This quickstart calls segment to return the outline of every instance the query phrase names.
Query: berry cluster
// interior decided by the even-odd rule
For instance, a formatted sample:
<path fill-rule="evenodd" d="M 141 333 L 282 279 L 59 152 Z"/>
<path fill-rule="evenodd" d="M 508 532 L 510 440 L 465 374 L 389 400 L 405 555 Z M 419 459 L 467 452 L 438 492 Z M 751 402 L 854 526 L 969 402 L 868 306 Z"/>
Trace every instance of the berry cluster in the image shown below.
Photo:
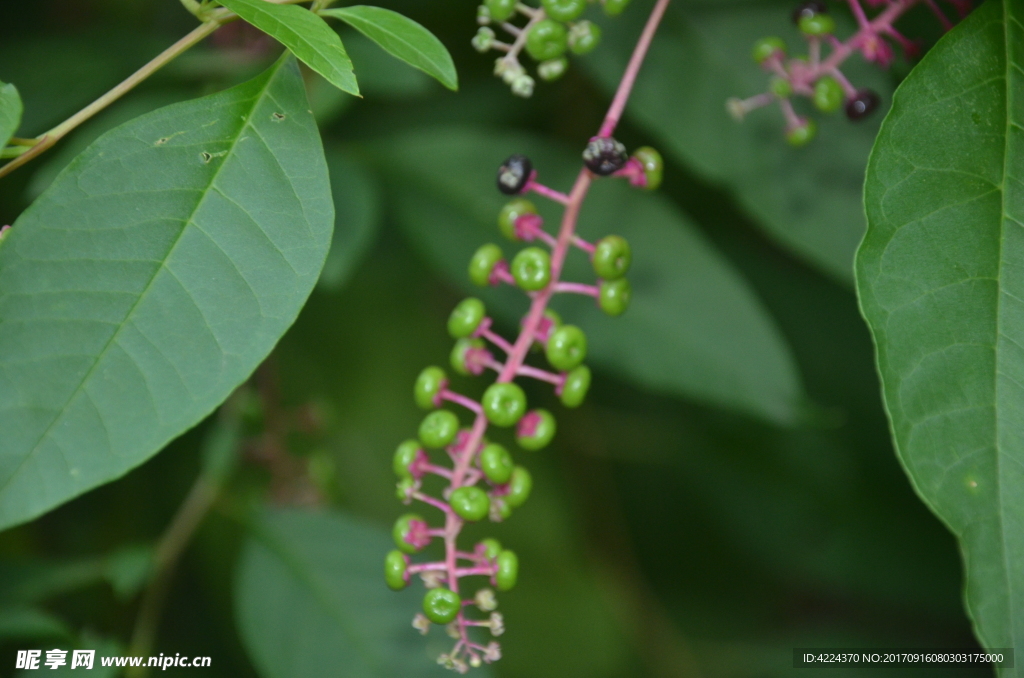
<path fill-rule="evenodd" d="M 588 4 L 599 1 L 608 16 L 620 15 L 631 0 L 541 0 L 540 7 L 532 7 L 516 0 L 486 0 L 478 9 L 477 21 L 481 26 L 472 41 L 474 48 L 483 53 L 493 49 L 504 53 L 495 63 L 495 75 L 500 76 L 517 96 L 531 97 L 536 83 L 519 61 L 519 54 L 524 50 L 538 62 L 537 74 L 542 80 L 553 81 L 562 76 L 568 68 L 567 51 L 577 55 L 587 54 L 597 46 L 601 37 L 601 27 L 588 20 L 579 20 Z M 514 38 L 511 43 L 499 40 L 493 26 L 497 26 Z M 526 18 L 525 26 L 517 26 L 512 22 L 519 14 Z"/>
<path fill-rule="evenodd" d="M 529 496 L 533 483 L 529 471 L 515 462 L 507 447 L 483 437 L 489 426 L 513 429 L 517 446 L 532 452 L 548 446 L 557 431 L 555 418 L 547 409 L 529 409 L 524 391 L 514 380 L 521 376 L 547 382 L 566 407 L 575 408 L 584 402 L 592 377 L 585 363 L 588 342 L 582 329 L 564 322 L 546 306 L 556 292 L 591 295 L 603 311 L 616 317 L 627 310 L 632 292 L 625 276 L 632 262 L 629 244 L 614 234 L 592 244 L 574 234 L 578 203 L 593 177 L 623 177 L 635 186 L 652 190 L 662 182 L 662 161 L 656 150 L 644 147 L 630 157 L 623 146 L 610 136 L 592 138 L 582 156 L 586 167 L 574 198 L 538 183 L 531 161 L 523 155 L 513 155 L 499 167 L 497 189 L 513 198 L 499 211 L 498 227 L 510 241 L 545 244 L 523 248 L 508 263 L 498 245 L 486 244 L 473 255 L 469 265 L 470 280 L 481 286 L 508 284 L 521 288 L 532 300 L 518 339 L 512 344 L 494 331 L 483 302 L 471 296 L 458 304 L 448 319 L 448 332 L 456 342 L 450 356 L 451 369 L 462 375 L 480 375 L 489 369 L 499 374 L 479 402 L 451 390 L 445 370 L 437 366 L 425 368 L 416 381 L 413 395 L 418 406 L 432 411 L 421 421 L 417 440 L 407 440 L 398 446 L 393 462 L 399 497 L 406 505 L 416 500 L 440 510 L 445 524 L 436 528 L 418 514 L 409 513 L 398 518 L 392 534 L 398 548 L 385 557 L 385 580 L 396 591 L 409 585 L 412 575 L 419 575 L 428 589 L 413 626 L 425 634 L 432 624 L 447 625 L 448 632 L 456 641 L 453 650 L 440 656 L 439 663 L 460 673 L 500 658 L 500 646 L 493 640 L 484 645 L 470 638 L 471 627 L 485 627 L 493 637 L 505 632 L 494 591 L 508 591 L 516 585 L 519 563 L 516 554 L 492 539 L 483 539 L 470 550 L 460 550 L 456 541 L 465 522 L 506 520 Z M 565 256 L 572 246 L 589 255 L 597 279 L 593 285 L 559 280 Z M 566 221 L 557 237 L 545 231 L 542 217 L 524 195 L 532 192 L 566 206 Z M 413 563 L 409 557 L 425 549 L 436 538 L 444 541 L 445 557 L 440 561 Z M 488 577 L 490 585 L 467 598 L 459 580 L 470 576 Z M 475 415 L 471 428 L 461 428 L 457 414 L 441 407 L 446 401 L 462 406 Z M 542 349 L 550 370 L 525 364 L 528 352 L 537 345 Z M 429 475 L 439 477 L 444 485 L 439 498 L 428 493 L 423 484 Z M 443 450 L 450 465 L 437 464 L 431 457 L 432 450 Z M 472 606 L 487 616 L 469 615 Z"/>
<path fill-rule="evenodd" d="M 938 17 L 947 31 L 953 25 L 932 0 L 866 0 L 870 5 L 885 7 L 874 19 L 868 19 L 860 0 L 847 0 L 858 23 L 858 31 L 844 42 L 835 37 L 836 22 L 829 13 L 824 0 L 808 0 L 793 10 L 792 19 L 808 42 L 808 56 L 788 58 L 785 43 L 778 37 L 763 37 L 755 43 L 752 54 L 754 60 L 772 75 L 767 92 L 745 99 L 732 98 L 726 103 L 730 114 L 739 122 L 752 110 L 777 102 L 786 120 L 786 139 L 792 146 L 803 146 L 815 137 L 816 125 L 813 119 L 797 114 L 789 98 L 794 95 L 808 97 L 819 112 L 833 113 L 842 108 L 849 120 L 858 121 L 867 117 L 879 107 L 881 100 L 877 93 L 869 89 L 857 89 L 843 74 L 839 67 L 855 52 L 859 52 L 870 62 L 886 67 L 893 61 L 894 53 L 886 37 L 901 45 L 908 57 L 918 53 L 918 45 L 901 34 L 893 26 L 894 22 L 915 5 L 925 3 Z M 971 10 L 970 0 L 948 0 L 963 17 Z M 827 56 L 823 55 L 823 46 L 830 50 Z"/>

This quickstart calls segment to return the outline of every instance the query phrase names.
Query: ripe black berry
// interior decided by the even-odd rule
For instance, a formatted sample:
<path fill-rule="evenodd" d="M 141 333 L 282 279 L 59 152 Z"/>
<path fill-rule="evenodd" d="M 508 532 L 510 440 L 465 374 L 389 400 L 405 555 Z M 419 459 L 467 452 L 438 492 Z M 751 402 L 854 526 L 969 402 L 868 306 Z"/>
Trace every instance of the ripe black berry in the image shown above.
<path fill-rule="evenodd" d="M 530 178 L 533 170 L 532 163 L 528 157 L 520 154 L 513 154 L 500 166 L 497 176 L 497 184 L 498 190 L 507 195 L 514 195 L 522 192 Z"/>
<path fill-rule="evenodd" d="M 588 169 L 599 176 L 608 176 L 623 168 L 628 160 L 628 154 L 624 145 L 611 137 L 596 137 L 591 139 L 583 153 L 583 158 Z"/>
<path fill-rule="evenodd" d="M 847 117 L 851 120 L 857 121 L 867 117 L 877 108 L 881 102 L 879 95 L 871 89 L 862 89 L 857 92 L 855 96 L 851 98 L 847 101 L 845 109 Z"/>
<path fill-rule="evenodd" d="M 818 14 L 823 14 L 828 12 L 827 7 L 823 1 L 819 0 L 809 0 L 801 4 L 794 10 L 791 16 L 792 20 L 795 25 L 799 25 L 801 19 L 808 17 L 812 17 Z"/>

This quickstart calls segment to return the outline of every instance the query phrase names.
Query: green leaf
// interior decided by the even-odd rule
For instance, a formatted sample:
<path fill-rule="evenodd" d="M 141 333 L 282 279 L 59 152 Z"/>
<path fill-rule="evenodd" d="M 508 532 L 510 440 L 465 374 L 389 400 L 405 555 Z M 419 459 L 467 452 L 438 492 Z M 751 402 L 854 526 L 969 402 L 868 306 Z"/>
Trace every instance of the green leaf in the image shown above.
<path fill-rule="evenodd" d="M 431 32 L 418 23 L 396 12 L 378 7 L 358 5 L 322 11 L 322 15 L 337 18 L 347 23 L 375 42 L 386 51 L 395 57 L 435 78 L 450 90 L 458 90 L 458 80 L 455 66 L 447 49 Z"/>
<path fill-rule="evenodd" d="M 0 82 L 0 149 L 2 149 L 16 132 L 19 127 L 23 110 L 21 100 L 16 87 L 12 84 L 7 84 Z"/>
<path fill-rule="evenodd" d="M 39 608 L 24 606 L 13 606 L 0 609 L 0 640 L 8 642 L 33 640 L 52 639 L 66 640 L 72 637 L 72 631 L 63 620 L 48 612 Z"/>
<path fill-rule="evenodd" d="M 247 378 L 292 323 L 316 281 L 328 249 L 333 216 L 326 164 L 295 61 L 287 56 L 257 79 L 218 94 L 154 111 L 105 134 L 69 165 L 15 224 L 0 251 L 0 431 L 0 528 L 28 520 L 87 490 L 118 477 L 150 457 L 172 439 L 201 420 Z"/>
<path fill-rule="evenodd" d="M 770 237 L 830 275 L 848 284 L 852 279 L 853 255 L 865 229 L 862 202 L 863 173 L 881 116 L 852 124 L 841 113 L 829 116 L 814 111 L 803 98 L 796 99 L 796 108 L 819 121 L 818 139 L 802 149 L 793 149 L 784 140 L 784 121 L 776 105 L 750 112 L 742 124 L 736 122 L 726 113 L 725 102 L 730 97 L 747 97 L 767 90 L 768 76 L 749 58 L 753 42 L 766 34 L 779 34 L 797 55 L 807 44 L 790 22 L 791 3 L 759 3 L 697 7 L 673 3 L 641 72 L 625 115 L 654 134 L 651 143 L 710 182 L 729 190 Z M 581 61 L 609 93 L 617 86 L 644 17 L 639 12 L 625 14 L 605 28 L 608 44 Z M 878 90 L 887 106 L 893 86 L 881 70 L 854 57 L 843 69 L 857 86 Z M 853 33 L 850 20 L 837 12 L 840 35 Z"/>
<path fill-rule="evenodd" d="M 335 150 L 327 153 L 335 206 L 335 229 L 330 251 L 320 277 L 319 288 L 334 292 L 343 288 L 374 241 L 380 222 L 380 196 L 376 183 L 363 166 L 343 152 Z"/>
<path fill-rule="evenodd" d="M 359 92 L 352 64 L 339 37 L 323 19 L 304 8 L 294 5 L 280 5 L 258 0 L 223 0 L 220 4 L 237 14 L 247 22 L 276 39 L 313 70 L 319 73 L 339 89 L 357 96 Z"/>
<path fill-rule="evenodd" d="M 24 561 L 0 561 L 0 603 L 10 602 L 35 603 L 106 582 L 110 584 L 119 600 L 127 600 L 140 590 L 148 577 L 153 555 L 153 548 L 147 545 L 129 545 L 118 549 L 106 555 L 68 560 L 53 561 L 32 559 Z"/>
<path fill-rule="evenodd" d="M 1024 348 L 1024 181 L 1024 7 L 1018 2 L 990 1 L 976 11 L 932 50 L 899 89 L 870 159 L 865 190 L 869 229 L 857 257 L 857 279 L 863 312 L 874 334 L 885 398 L 899 456 L 919 495 L 959 538 L 966 569 L 965 599 L 979 638 L 986 647 L 1024 647 Z M 1023 675 L 1019 669 L 1000 671 L 1000 675 Z"/>
<path fill-rule="evenodd" d="M 383 583 L 383 557 L 394 546 L 385 531 L 339 514 L 268 509 L 254 521 L 235 576 L 236 620 L 242 638 L 257 669 L 263 678 L 374 678 L 443 676 L 447 673 L 436 664 L 436 654 L 428 654 L 428 643 L 433 640 L 450 641 L 443 633 L 424 638 L 410 626 L 424 592 L 420 585 L 400 593 L 391 592 Z"/>
<path fill-rule="evenodd" d="M 589 336 L 589 362 L 650 389 L 684 396 L 743 411 L 778 422 L 794 423 L 801 415 L 802 391 L 794 360 L 777 326 L 745 282 L 697 231 L 661 196 L 634 190 L 621 181 L 597 181 L 582 210 L 579 233 L 591 242 L 613 232 L 626 238 L 633 248 L 633 305 L 622 318 L 605 317 L 588 298 L 560 294 L 554 304 L 567 320 L 583 327 Z M 544 184 L 567 190 L 581 165 L 580 156 L 538 138 L 462 129 L 434 128 L 374 145 L 372 150 L 381 169 L 389 174 L 397 215 L 415 243 L 451 278 L 485 299 L 512 328 L 527 308 L 527 300 L 519 291 L 506 288 L 484 291 L 468 286 L 466 266 L 474 250 L 487 241 L 500 242 L 509 260 L 521 246 L 503 240 L 497 227 L 497 216 L 504 199 L 494 186 L 495 169 L 512 152 L 530 155 Z M 575 251 L 568 259 L 565 279 L 592 282 L 595 276 L 584 254 Z M 553 204 L 532 196 L 549 225 L 558 223 L 560 212 Z"/>

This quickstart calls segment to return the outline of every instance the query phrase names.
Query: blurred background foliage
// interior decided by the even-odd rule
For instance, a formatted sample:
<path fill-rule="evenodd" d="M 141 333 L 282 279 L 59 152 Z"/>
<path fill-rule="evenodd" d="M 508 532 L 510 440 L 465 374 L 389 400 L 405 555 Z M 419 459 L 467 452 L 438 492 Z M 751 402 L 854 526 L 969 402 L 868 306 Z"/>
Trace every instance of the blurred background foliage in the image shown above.
<path fill-rule="evenodd" d="M 523 460 L 535 476 L 534 495 L 511 521 L 486 530 L 520 553 L 520 585 L 501 599 L 508 629 L 493 675 L 509 678 L 683 676 L 758 678 L 791 674 L 793 646 L 974 647 L 961 602 L 961 569 L 954 540 L 915 497 L 892 452 L 870 345 L 850 287 L 851 256 L 863 229 L 860 193 L 864 166 L 879 119 L 857 127 L 837 119 L 804 151 L 787 147 L 776 111 L 759 112 L 739 127 L 724 114 L 724 98 L 761 91 L 765 77 L 749 60 L 749 44 L 763 32 L 789 32 L 789 1 L 708 0 L 674 3 L 618 136 L 631 148 L 651 142 L 666 155 L 665 185 L 657 197 L 601 188 L 581 225 L 585 236 L 618 230 L 634 239 L 638 276 L 635 312 L 611 322 L 571 303 L 560 310 L 590 332 L 596 372 L 591 398 L 580 410 L 566 411 L 539 388 L 528 394 L 558 413 L 556 444 Z M 389 0 L 381 4 L 422 22 L 450 48 L 462 87 L 456 95 L 345 32 L 365 99 L 348 98 L 309 74 L 307 89 L 324 136 L 338 216 L 335 240 L 320 283 L 298 321 L 252 381 L 265 409 L 262 432 L 243 446 L 242 464 L 176 570 L 153 652 L 212 656 L 212 669 L 169 669 L 214 676 L 355 676 L 333 624 L 376 624 L 370 617 L 395 614 L 406 625 L 417 607 L 417 594 L 385 597 L 378 565 L 388 545 L 383 532 L 403 509 L 394 497 L 391 452 L 418 424 L 410 386 L 423 365 L 444 364 L 450 347 L 444 320 L 465 289 L 464 263 L 475 245 L 497 238 L 493 169 L 508 153 L 529 149 L 544 179 L 563 189 L 575 154 L 596 129 L 650 2 L 637 0 L 619 20 L 602 19 L 606 43 L 528 101 L 512 97 L 469 43 L 476 26 L 473 0 Z M 130 474 L 24 526 L 0 533 L 0 676 L 12 675 L 14 650 L 30 646 L 127 647 L 155 545 L 199 474 L 209 421 Z M 0 80 L 17 84 L 26 105 L 21 137 L 44 131 L 103 92 L 195 24 L 172 0 L 41 0 L 4 4 L 0 32 Z M 209 93 L 256 75 L 278 51 L 268 39 L 235 23 L 176 61 L 42 158 L 0 183 L 0 223 L 10 223 L 74 155 L 105 130 L 159 106 Z M 416 662 L 406 675 L 434 675 L 440 632 L 424 640 L 409 627 L 392 642 Z M 300 570 L 335 587 L 330 594 L 350 618 L 317 621 L 315 604 L 302 598 Z M 858 77 L 889 96 L 906 63 L 889 75 L 864 67 Z M 513 333 L 522 298 L 494 294 L 506 333 Z M 294 506 L 330 508 L 321 535 Z M 930 23 L 912 13 L 906 33 L 929 36 Z M 930 675 L 982 675 L 987 671 L 931 668 Z M 278 506 L 265 514 L 248 510 L 259 502 Z M 383 644 L 369 652 L 386 656 L 396 648 Z"/>

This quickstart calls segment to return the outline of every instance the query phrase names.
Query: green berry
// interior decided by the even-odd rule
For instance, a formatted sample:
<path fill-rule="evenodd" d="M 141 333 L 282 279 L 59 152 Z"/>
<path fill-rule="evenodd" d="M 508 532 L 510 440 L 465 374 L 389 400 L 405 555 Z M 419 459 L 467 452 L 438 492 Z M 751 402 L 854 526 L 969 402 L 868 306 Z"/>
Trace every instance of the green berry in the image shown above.
<path fill-rule="evenodd" d="M 650 146 L 645 146 L 638 149 L 633 153 L 633 157 L 643 166 L 646 182 L 643 189 L 650 190 L 654 190 L 661 186 L 663 175 L 663 161 L 659 152 Z"/>
<path fill-rule="evenodd" d="M 517 508 L 523 504 L 529 496 L 532 489 L 532 478 L 528 471 L 522 466 L 516 466 L 513 470 L 512 475 L 508 484 L 508 492 L 504 498 L 505 502 L 512 508 Z"/>
<path fill-rule="evenodd" d="M 396 475 L 400 478 L 413 478 L 409 468 L 418 455 L 420 450 L 420 445 L 418 441 L 409 439 L 405 441 L 398 446 L 393 458 L 393 469 Z"/>
<path fill-rule="evenodd" d="M 604 10 L 605 14 L 609 16 L 615 16 L 621 14 L 629 4 L 630 0 L 603 0 Z"/>
<path fill-rule="evenodd" d="M 777 37 L 764 37 L 755 42 L 752 52 L 752 56 L 755 62 L 759 64 L 763 63 L 777 53 L 785 54 L 786 48 L 784 41 Z"/>
<path fill-rule="evenodd" d="M 603 279 L 610 280 L 621 278 L 628 272 L 631 264 L 631 252 L 628 242 L 619 236 L 611 235 L 600 240 L 596 245 L 592 260 L 593 267 L 596 275 Z"/>
<path fill-rule="evenodd" d="M 423 409 L 430 409 L 440 406 L 439 394 L 447 386 L 447 376 L 440 367 L 432 366 L 424 369 L 417 378 L 414 389 L 414 398 L 417 405 Z"/>
<path fill-rule="evenodd" d="M 770 80 L 769 89 L 777 98 L 782 99 L 788 98 L 792 93 L 792 85 L 788 79 L 780 77 L 774 77 Z"/>
<path fill-rule="evenodd" d="M 544 19 L 533 26 L 528 33 L 526 39 L 526 50 L 536 61 L 544 61 L 556 58 L 564 54 L 567 48 L 567 31 L 564 25 L 551 19 Z"/>
<path fill-rule="evenodd" d="M 486 446 L 481 452 L 479 459 L 481 469 L 488 480 L 496 484 L 503 484 L 509 481 L 514 467 L 513 460 L 509 452 L 501 445 L 495 443 Z"/>
<path fill-rule="evenodd" d="M 588 367 L 584 365 L 580 365 L 571 371 L 566 375 L 560 398 L 563 404 L 569 408 L 575 408 L 582 404 L 590 387 L 591 379 L 591 373 Z"/>
<path fill-rule="evenodd" d="M 496 522 L 504 521 L 509 519 L 512 513 L 512 508 L 505 499 L 498 499 L 492 504 L 496 508 L 497 518 L 491 518 Z"/>
<path fill-rule="evenodd" d="M 484 340 L 477 338 L 463 338 L 456 342 L 450 355 L 450 363 L 452 368 L 459 374 L 466 376 L 474 374 L 474 370 L 470 369 L 466 362 L 468 351 L 484 349 L 485 345 Z"/>
<path fill-rule="evenodd" d="M 845 98 L 845 94 L 841 85 L 836 79 L 830 76 L 824 76 L 817 81 L 814 86 L 814 90 L 812 99 L 815 106 L 818 110 L 827 113 L 831 113 L 837 111 L 843 104 Z"/>
<path fill-rule="evenodd" d="M 537 209 L 533 203 L 523 198 L 515 198 L 504 205 L 499 213 L 498 224 L 501 231 L 509 240 L 516 241 L 520 239 L 516 236 L 515 224 L 519 217 L 529 214 L 537 214 Z"/>
<path fill-rule="evenodd" d="M 810 119 L 805 119 L 798 125 L 786 131 L 786 136 L 787 142 L 794 147 L 800 147 L 805 145 L 813 139 L 816 133 L 816 123 Z"/>
<path fill-rule="evenodd" d="M 521 448 L 532 451 L 537 451 L 547 446 L 554 437 L 556 430 L 556 422 L 552 414 L 544 409 L 536 409 L 526 414 L 519 422 L 516 439 Z"/>
<path fill-rule="evenodd" d="M 547 15 L 556 21 L 567 22 L 572 21 L 579 17 L 586 8 L 586 0 L 541 0 L 541 4 Z"/>
<path fill-rule="evenodd" d="M 400 590 L 404 588 L 408 585 L 407 575 L 408 561 L 407 556 L 398 550 L 392 550 L 386 555 L 384 571 L 386 584 L 393 590 Z"/>
<path fill-rule="evenodd" d="M 538 247 L 528 247 L 517 254 L 512 261 L 510 270 L 518 286 L 527 291 L 537 291 L 546 287 L 551 280 L 551 262 L 550 255 L 544 250 Z"/>
<path fill-rule="evenodd" d="M 483 302 L 476 298 L 470 297 L 460 302 L 453 310 L 449 317 L 447 327 L 451 337 L 457 339 L 468 337 L 474 333 L 486 315 L 486 308 Z"/>
<path fill-rule="evenodd" d="M 426 447 L 433 448 L 442 448 L 450 444 L 456 437 L 459 427 L 458 419 L 455 414 L 447 410 L 437 410 L 427 415 L 423 420 L 419 428 L 419 438 Z"/>
<path fill-rule="evenodd" d="M 444 587 L 429 590 L 426 594 L 423 601 L 423 610 L 428 619 L 437 624 L 447 624 L 455 619 L 462 606 L 459 595 Z"/>
<path fill-rule="evenodd" d="M 490 499 L 485 491 L 475 486 L 464 486 L 453 491 L 450 496 L 449 503 L 454 512 L 467 521 L 478 521 L 484 518 L 489 514 L 490 506 Z"/>
<path fill-rule="evenodd" d="M 568 45 L 570 50 L 577 55 L 584 55 L 590 52 L 597 47 L 600 41 L 602 33 L 599 26 L 589 21 L 585 20 L 577 23 L 571 27 L 568 36 Z"/>
<path fill-rule="evenodd" d="M 501 544 L 497 539 L 491 538 L 487 538 L 478 543 L 478 545 L 484 545 L 484 553 L 487 558 L 492 559 L 496 558 L 502 550 Z"/>
<path fill-rule="evenodd" d="M 490 17 L 493 21 L 502 22 L 506 21 L 515 14 L 517 0 L 485 0 L 485 7 L 489 10 Z"/>
<path fill-rule="evenodd" d="M 485 244 L 478 249 L 474 254 L 469 265 L 469 276 L 472 282 L 478 286 L 485 287 L 489 285 L 491 276 L 495 266 L 503 259 L 503 254 L 501 249 L 495 244 Z"/>
<path fill-rule="evenodd" d="M 537 72 L 539 77 L 548 82 L 554 81 L 560 78 L 568 70 L 568 61 L 564 56 L 559 58 L 551 59 L 542 62 L 538 65 Z"/>
<path fill-rule="evenodd" d="M 487 419 L 496 426 L 503 427 L 508 427 L 516 424 L 526 411 L 526 396 L 519 386 L 511 382 L 492 384 L 485 392 L 482 399 L 482 405 Z"/>
<path fill-rule="evenodd" d="M 801 17 L 799 21 L 799 29 L 805 34 L 811 36 L 822 36 L 834 33 L 836 26 L 835 20 L 828 14 L 813 14 L 815 15 Z"/>
<path fill-rule="evenodd" d="M 573 369 L 584 361 L 587 351 L 587 338 L 581 329 L 573 325 L 562 325 L 552 332 L 547 342 L 546 349 L 546 356 L 550 364 L 559 370 L 565 371 Z"/>
<path fill-rule="evenodd" d="M 409 498 L 411 493 L 416 488 L 416 481 L 411 477 L 404 478 L 398 482 L 396 489 L 396 495 L 399 500 L 405 501 Z"/>
<path fill-rule="evenodd" d="M 626 311 L 629 305 L 631 298 L 631 286 L 626 278 L 622 278 L 615 280 L 605 280 L 600 284 L 598 303 L 600 308 L 607 314 L 611 316 L 616 316 L 620 315 Z"/>
<path fill-rule="evenodd" d="M 471 41 L 471 43 L 475 50 L 483 54 L 492 48 L 496 37 L 494 30 L 486 26 L 481 26 Z"/>
<path fill-rule="evenodd" d="M 410 513 L 402 516 L 398 518 L 393 527 L 392 535 L 395 542 L 399 549 L 405 553 L 409 554 L 413 554 L 421 551 L 424 546 L 417 546 L 407 540 L 410 530 L 410 523 L 413 521 L 424 522 L 422 517 L 418 515 Z"/>
<path fill-rule="evenodd" d="M 515 553 L 509 550 L 502 550 L 497 557 L 497 571 L 494 578 L 497 587 L 499 591 L 508 591 L 514 587 L 517 581 L 518 573 L 518 559 Z"/>

